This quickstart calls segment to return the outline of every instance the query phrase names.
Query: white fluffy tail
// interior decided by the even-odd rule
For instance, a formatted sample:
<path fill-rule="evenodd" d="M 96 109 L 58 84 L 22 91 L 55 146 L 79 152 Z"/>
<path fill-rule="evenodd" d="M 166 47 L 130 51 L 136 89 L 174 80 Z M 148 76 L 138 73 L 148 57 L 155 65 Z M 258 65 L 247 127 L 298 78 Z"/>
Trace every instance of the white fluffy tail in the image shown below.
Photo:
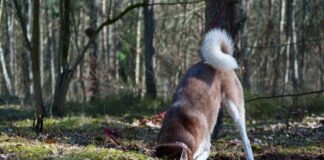
<path fill-rule="evenodd" d="M 233 44 L 232 40 L 229 36 L 224 30 L 218 29 L 213 29 L 206 34 L 201 46 L 201 57 L 205 62 L 206 63 L 212 66 L 213 68 L 218 69 L 234 69 L 239 68 L 237 63 L 235 59 L 232 57 L 233 53 Z"/>

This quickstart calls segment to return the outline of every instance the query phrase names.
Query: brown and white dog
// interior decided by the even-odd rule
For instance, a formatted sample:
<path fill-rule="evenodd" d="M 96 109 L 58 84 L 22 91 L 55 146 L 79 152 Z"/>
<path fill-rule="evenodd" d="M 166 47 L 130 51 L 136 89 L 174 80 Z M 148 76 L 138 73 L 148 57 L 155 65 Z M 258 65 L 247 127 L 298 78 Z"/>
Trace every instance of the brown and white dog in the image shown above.
<path fill-rule="evenodd" d="M 245 121 L 245 114 L 243 92 L 242 87 L 234 69 L 238 68 L 236 60 L 232 57 L 233 51 L 233 43 L 231 39 L 225 31 L 220 29 L 214 29 L 207 33 L 202 43 L 201 50 L 201 57 L 202 61 L 194 65 L 186 72 L 174 94 L 172 104 L 166 114 L 157 140 L 156 157 L 165 157 L 175 159 L 203 160 L 207 159 L 210 153 L 210 149 L 211 145 L 210 140 L 211 135 L 216 122 L 218 113 L 221 106 L 225 106 L 227 111 L 233 119 L 238 129 L 243 142 L 244 150 L 246 155 L 246 159 L 253 160 L 253 156 L 252 151 L 246 130 Z"/>

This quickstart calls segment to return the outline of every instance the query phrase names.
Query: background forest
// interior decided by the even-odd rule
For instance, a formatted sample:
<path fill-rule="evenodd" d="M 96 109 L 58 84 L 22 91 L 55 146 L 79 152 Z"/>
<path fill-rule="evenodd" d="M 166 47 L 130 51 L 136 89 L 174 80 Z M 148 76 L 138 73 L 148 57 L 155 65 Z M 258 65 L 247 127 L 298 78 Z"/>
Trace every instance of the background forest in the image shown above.
<path fill-rule="evenodd" d="M 56 139 L 59 128 L 64 128 L 61 134 L 71 138 L 65 142 L 71 144 L 72 139 L 76 137 L 75 143 L 80 144 L 80 139 L 86 139 L 85 145 L 93 145 L 91 149 L 96 149 L 96 145 L 117 148 L 113 154 L 109 151 L 90 151 L 81 158 L 99 159 L 103 157 L 91 157 L 90 152 L 94 152 L 116 156 L 121 154 L 116 146 L 122 146 L 109 138 L 97 136 L 104 127 L 108 128 L 116 135 L 126 139 L 125 146 L 133 152 L 125 155 L 129 158 L 135 156 L 151 156 L 150 151 L 154 145 L 152 141 L 156 135 L 156 130 L 147 130 L 140 136 L 123 135 L 123 132 L 130 129 L 119 123 L 145 124 L 151 122 L 158 126 L 160 121 L 159 113 L 166 110 L 176 87 L 186 70 L 196 63 L 200 61 L 199 52 L 200 43 L 205 33 L 214 26 L 226 29 L 235 41 L 235 56 L 241 68 L 236 71 L 244 87 L 248 123 L 256 127 L 276 121 L 275 131 L 265 129 L 261 131 L 254 128 L 253 131 L 263 133 L 269 130 L 269 135 L 282 129 L 291 127 L 287 134 L 297 139 L 295 134 L 299 133 L 297 126 L 312 123 L 313 127 L 320 126 L 318 130 L 312 130 L 313 138 L 309 142 L 312 151 L 310 155 L 319 157 L 324 155 L 323 144 L 323 136 L 324 86 L 324 0 L 318 0 L 104 0 L 0 0 L 0 128 L 1 134 L 0 142 L 9 142 L 0 146 L 0 158 L 29 158 L 24 153 L 33 153 L 34 148 L 27 151 L 9 150 L 13 135 L 32 140 L 37 139 L 46 144 L 65 143 Z M 226 153 L 214 154 L 214 158 L 239 159 L 242 155 L 231 155 Z M 260 159 L 267 159 L 259 145 L 259 139 L 253 140 L 254 150 L 260 150 Z M 37 148 L 32 158 L 53 155 Z M 68 149 L 62 149 L 74 158 L 90 148 L 86 148 L 82 151 L 73 152 Z M 224 130 L 235 130 L 225 115 Z M 43 132 L 43 139 L 30 131 L 31 124 L 37 133 Z M 144 141 L 143 137 L 151 139 L 148 145 L 137 143 Z M 138 127 L 132 134 L 136 135 L 143 131 Z M 87 128 L 81 131 L 72 125 Z M 87 139 L 81 134 L 90 132 Z M 20 157 L 16 155 L 12 157 L 11 153 L 21 153 Z M 300 132 L 304 138 L 308 134 Z M 135 138 L 137 142 L 127 141 Z M 144 145 L 147 150 L 140 150 Z"/>

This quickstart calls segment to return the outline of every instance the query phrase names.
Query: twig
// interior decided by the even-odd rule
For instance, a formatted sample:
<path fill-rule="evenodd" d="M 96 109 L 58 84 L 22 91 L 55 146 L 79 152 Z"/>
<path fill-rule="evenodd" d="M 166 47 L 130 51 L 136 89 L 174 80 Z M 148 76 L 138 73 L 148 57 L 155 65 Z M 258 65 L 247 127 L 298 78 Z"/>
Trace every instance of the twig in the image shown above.
<path fill-rule="evenodd" d="M 194 1 L 190 1 L 178 2 L 166 2 L 154 3 L 148 4 L 151 5 L 170 5 L 185 4 L 191 4 L 203 2 L 205 0 L 198 0 Z"/>
<path fill-rule="evenodd" d="M 271 99 L 285 97 L 297 97 L 306 95 L 315 94 L 323 93 L 324 91 L 324 90 L 320 90 L 316 91 L 313 91 L 301 93 L 293 94 L 278 95 L 272 96 L 263 96 L 250 99 L 244 101 L 247 103 L 254 101 L 260 100 L 263 99 Z"/>
<path fill-rule="evenodd" d="M 278 45 L 280 44 L 275 45 L 263 46 L 247 46 L 250 48 L 274 48 L 288 46 L 286 45 L 299 44 L 305 42 L 319 41 L 324 40 L 324 37 L 316 37 L 318 38 L 313 38 L 300 41 L 299 41 L 292 43 L 288 43 L 282 44 Z"/>
<path fill-rule="evenodd" d="M 99 26 L 95 31 L 95 32 L 88 41 L 87 43 L 80 54 L 78 56 L 74 62 L 72 64 L 70 68 L 71 71 L 74 71 L 79 63 L 82 61 L 86 52 L 92 43 L 96 38 L 98 34 L 105 26 L 113 24 L 115 22 L 120 19 L 127 13 L 132 10 L 136 8 L 142 7 L 149 4 L 145 3 L 137 3 L 139 4 L 135 4 L 128 7 L 122 12 L 117 16 L 112 19 L 108 19 Z"/>

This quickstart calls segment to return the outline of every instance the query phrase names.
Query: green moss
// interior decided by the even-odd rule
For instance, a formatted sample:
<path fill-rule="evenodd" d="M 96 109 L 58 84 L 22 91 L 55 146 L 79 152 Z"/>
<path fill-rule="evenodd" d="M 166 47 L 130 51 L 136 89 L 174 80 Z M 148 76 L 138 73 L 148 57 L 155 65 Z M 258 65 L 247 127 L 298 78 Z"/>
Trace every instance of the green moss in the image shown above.
<path fill-rule="evenodd" d="M 137 160 L 148 159 L 148 157 L 142 154 L 129 151 L 127 151 L 127 152 L 114 149 L 107 149 L 99 148 L 95 146 L 88 146 L 83 149 L 76 151 L 72 151 L 72 152 L 67 154 L 62 158 L 60 159 L 85 159 L 87 158 L 93 160 L 110 159 L 114 159 L 118 160 L 121 159 L 132 159 Z"/>
<path fill-rule="evenodd" d="M 43 158 L 49 155 L 53 154 L 52 150 L 49 146 L 39 143 L 36 142 L 36 143 L 25 140 L 27 139 L 18 138 L 16 139 L 6 139 L 4 143 L 3 141 L 0 145 L 0 149 L 5 153 L 14 153 L 18 160 L 19 159 L 30 159 L 35 160 Z M 2 137 L 1 139 L 4 137 L 0 136 Z"/>
<path fill-rule="evenodd" d="M 324 143 L 320 143 L 322 144 L 315 144 L 307 146 L 302 147 L 298 147 L 292 146 L 294 147 L 288 146 L 278 146 L 277 148 L 279 152 L 286 154 L 293 154 L 291 153 L 296 154 L 323 154 L 324 152 Z"/>
<path fill-rule="evenodd" d="M 68 145 L 56 144 L 49 144 L 37 141 L 31 141 L 27 139 L 18 137 L 13 138 L 4 133 L 2 133 L 0 137 L 0 151 L 7 154 L 14 154 L 15 157 L 11 157 L 14 159 L 29 159 L 33 160 L 44 159 L 50 157 L 57 159 L 88 159 L 94 160 L 99 159 L 97 160 L 104 159 L 132 159 L 137 160 L 148 159 L 148 157 L 143 154 L 132 151 L 122 151 L 117 149 L 105 148 L 99 147 L 95 145 L 88 145 L 83 147 L 81 146 Z M 58 155 L 59 148 L 62 148 L 62 155 Z"/>

